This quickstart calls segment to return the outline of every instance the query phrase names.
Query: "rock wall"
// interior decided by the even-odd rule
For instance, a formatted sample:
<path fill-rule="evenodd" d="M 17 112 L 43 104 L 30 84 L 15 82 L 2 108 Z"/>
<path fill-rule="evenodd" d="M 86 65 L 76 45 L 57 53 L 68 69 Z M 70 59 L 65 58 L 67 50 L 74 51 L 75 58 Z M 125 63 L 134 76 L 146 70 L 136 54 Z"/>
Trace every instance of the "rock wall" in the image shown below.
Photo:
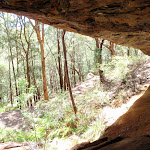
<path fill-rule="evenodd" d="M 30 18 L 35 19 L 47 24 L 70 31 L 75 32 L 93 37 L 99 37 L 114 42 L 118 44 L 125 45 L 139 49 L 140 49 L 146 54 L 150 55 L 150 2 L 149 0 L 32 0 L 34 1 L 26 0 L 0 0 L 0 10 L 3 11 L 12 12 L 20 15 L 24 15 Z"/>

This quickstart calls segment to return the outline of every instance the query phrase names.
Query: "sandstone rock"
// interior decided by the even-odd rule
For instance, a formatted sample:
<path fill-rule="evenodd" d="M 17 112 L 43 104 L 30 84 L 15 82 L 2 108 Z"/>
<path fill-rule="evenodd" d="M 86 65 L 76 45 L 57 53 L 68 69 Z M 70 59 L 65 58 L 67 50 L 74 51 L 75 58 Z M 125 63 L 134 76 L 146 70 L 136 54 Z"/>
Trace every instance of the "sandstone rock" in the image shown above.
<path fill-rule="evenodd" d="M 15 13 L 20 15 L 24 15 L 30 18 L 32 18 L 55 27 L 65 29 L 69 31 L 75 32 L 93 37 L 99 37 L 111 41 L 115 43 L 132 47 L 143 50 L 142 51 L 150 56 L 150 10 L 150 0 L 107 0 L 103 1 L 97 0 L 36 0 L 32 1 L 28 0 L 0 0 L 0 10 Z"/>
<path fill-rule="evenodd" d="M 83 143 L 83 145 L 78 145 L 71 149 L 72 150 L 149 150 L 150 146 L 150 136 L 146 135 L 144 136 L 137 137 L 131 138 L 123 138 L 119 137 L 112 140 L 105 139 L 98 143 L 98 141 L 94 142 L 96 143 L 91 144 Z"/>

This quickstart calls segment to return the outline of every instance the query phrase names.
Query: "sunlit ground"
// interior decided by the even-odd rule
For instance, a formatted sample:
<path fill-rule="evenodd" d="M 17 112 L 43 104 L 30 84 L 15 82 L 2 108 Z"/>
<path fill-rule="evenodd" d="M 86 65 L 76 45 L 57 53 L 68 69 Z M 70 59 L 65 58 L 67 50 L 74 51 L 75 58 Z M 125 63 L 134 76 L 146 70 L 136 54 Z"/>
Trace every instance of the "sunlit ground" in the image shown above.
<path fill-rule="evenodd" d="M 138 100 L 144 93 L 146 89 L 147 89 L 149 85 L 147 83 L 143 88 L 144 91 L 139 94 L 132 97 L 130 99 L 126 104 L 123 104 L 119 107 L 118 108 L 106 107 L 103 109 L 103 114 L 105 117 L 107 124 L 107 126 L 109 126 L 113 124 L 117 119 L 125 113 L 126 113 L 136 100 Z"/>

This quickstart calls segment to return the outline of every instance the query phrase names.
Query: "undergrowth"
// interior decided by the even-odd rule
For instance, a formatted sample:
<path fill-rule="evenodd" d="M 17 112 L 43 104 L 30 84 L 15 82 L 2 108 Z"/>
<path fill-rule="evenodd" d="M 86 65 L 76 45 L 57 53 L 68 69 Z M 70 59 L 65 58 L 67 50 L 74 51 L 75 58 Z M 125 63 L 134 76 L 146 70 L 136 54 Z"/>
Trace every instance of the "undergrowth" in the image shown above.
<path fill-rule="evenodd" d="M 109 63 L 105 64 L 105 63 L 101 65 L 101 69 L 103 70 L 105 76 L 106 76 L 111 80 L 115 80 L 116 82 L 122 80 L 126 79 L 126 77 L 127 73 L 131 72 L 134 67 L 139 65 L 142 64 L 143 64 L 147 61 L 149 61 L 149 56 L 144 55 L 144 56 L 140 57 L 142 56 L 127 56 L 123 57 L 121 56 L 117 56 L 113 57 L 111 61 Z"/>
<path fill-rule="evenodd" d="M 97 89 L 86 95 L 78 96 L 76 98 L 76 102 L 78 109 L 78 113 L 76 118 L 72 110 L 72 107 L 68 98 L 68 93 L 58 95 L 49 101 L 46 102 L 42 101 L 38 103 L 37 104 L 34 108 L 34 109 L 30 111 L 26 109 L 22 110 L 22 114 L 23 114 L 25 119 L 28 123 L 28 124 L 24 126 L 25 131 L 17 130 L 13 130 L 8 128 L 3 131 L 3 129 L 0 129 L 0 134 L 2 135 L 1 140 L 1 142 L 14 141 L 19 142 L 30 141 L 34 142 L 51 140 L 57 137 L 58 138 L 64 138 L 68 136 L 76 134 L 77 136 L 86 137 L 89 133 L 90 137 L 92 135 L 91 139 L 95 137 L 96 129 L 97 131 L 98 125 L 97 120 L 99 120 L 99 114 L 101 113 L 101 109 L 99 104 L 102 98 L 103 100 L 104 96 L 103 94 L 101 98 L 99 98 L 96 96 L 98 93 L 98 89 Z M 103 126 L 102 130 L 104 128 L 104 124 Z M 101 122 L 103 122 L 102 119 Z M 30 124 L 30 126 L 27 125 Z M 98 102 L 93 102 L 96 101 Z"/>

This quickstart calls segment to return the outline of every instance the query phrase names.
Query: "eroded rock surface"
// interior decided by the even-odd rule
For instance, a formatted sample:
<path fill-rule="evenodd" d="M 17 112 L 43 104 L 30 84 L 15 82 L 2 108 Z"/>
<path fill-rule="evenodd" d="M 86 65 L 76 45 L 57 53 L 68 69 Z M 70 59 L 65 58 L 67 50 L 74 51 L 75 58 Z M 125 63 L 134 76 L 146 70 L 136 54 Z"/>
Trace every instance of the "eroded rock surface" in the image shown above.
<path fill-rule="evenodd" d="M 122 45 L 125 45 L 139 49 L 140 49 L 147 54 L 150 55 L 150 1 L 148 0 L 88 0 L 32 0 L 34 1 L 26 0 L 0 0 L 0 10 L 14 13 L 27 16 L 27 17 L 32 18 L 53 26 L 86 35 L 93 37 L 100 37 Z"/>
<path fill-rule="evenodd" d="M 77 145 L 78 147 L 79 148 L 75 147 L 70 150 L 149 150 L 150 142 L 150 137 L 149 135 L 145 135 L 145 136 L 134 137 L 130 138 L 130 137 L 128 138 L 118 137 L 112 140 L 107 139 L 109 138 L 104 138 L 98 141 L 94 141 L 96 142 L 81 145 Z"/>

